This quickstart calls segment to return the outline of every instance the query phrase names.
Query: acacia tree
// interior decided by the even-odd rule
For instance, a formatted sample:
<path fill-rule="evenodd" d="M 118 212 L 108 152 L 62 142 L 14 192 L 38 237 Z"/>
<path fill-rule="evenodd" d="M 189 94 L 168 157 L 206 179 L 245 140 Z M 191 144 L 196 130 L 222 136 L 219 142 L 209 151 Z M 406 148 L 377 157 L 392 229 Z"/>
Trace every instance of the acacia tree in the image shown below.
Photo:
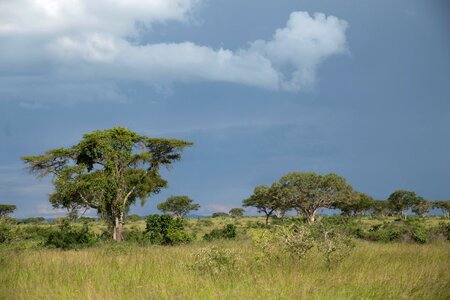
<path fill-rule="evenodd" d="M 172 196 L 168 198 L 165 202 L 161 202 L 156 207 L 164 213 L 171 213 L 175 216 L 184 218 L 188 215 L 190 211 L 197 210 L 200 208 L 200 204 L 191 203 L 194 201 L 187 196 L 184 195 L 180 196 Z"/>
<path fill-rule="evenodd" d="M 433 203 L 433 207 L 436 208 L 440 209 L 444 215 L 444 216 L 448 218 L 449 217 L 450 207 L 450 200 L 446 200 L 448 201 L 436 201 Z"/>
<path fill-rule="evenodd" d="M 232 208 L 231 210 L 230 208 L 229 215 L 234 218 L 238 218 L 243 216 L 245 211 L 243 208 Z"/>
<path fill-rule="evenodd" d="M 280 207 L 280 203 L 278 201 L 278 197 L 274 197 L 274 193 L 269 186 L 261 185 L 255 187 L 253 194 L 248 198 L 243 201 L 243 207 L 254 207 L 258 209 L 258 212 L 265 214 L 265 223 L 267 226 L 269 218 L 274 212 L 274 211 Z"/>
<path fill-rule="evenodd" d="M 341 210 L 343 214 L 349 216 L 353 216 L 361 214 L 365 215 L 365 212 L 372 208 L 374 201 L 372 197 L 360 192 L 354 191 L 349 199 L 345 199 L 335 204 L 335 207 Z"/>
<path fill-rule="evenodd" d="M 50 150 L 41 155 L 21 157 L 31 171 L 41 178 L 52 174 L 55 191 L 48 197 L 54 208 L 66 208 L 70 210 L 89 209 L 95 209 L 106 219 L 112 234 L 112 238 L 118 242 L 122 242 L 122 229 L 125 215 L 138 198 L 143 206 L 148 197 L 159 192 L 163 188 L 167 186 L 167 182 L 161 177 L 159 170 L 161 166 L 169 167 L 173 162 L 181 159 L 181 151 L 192 143 L 175 139 L 153 138 L 141 135 L 122 127 L 116 127 L 106 130 L 100 130 L 85 134 L 80 142 L 72 147 Z"/>
<path fill-rule="evenodd" d="M 4 204 L 0 204 L 0 218 L 2 218 L 13 212 L 16 209 L 16 205 Z"/>
<path fill-rule="evenodd" d="M 390 206 L 394 213 L 401 215 L 406 221 L 407 215 L 407 211 L 419 200 L 420 200 L 419 196 L 417 196 L 415 192 L 411 191 L 402 190 L 398 190 L 394 192 L 388 197 L 388 202 Z"/>
<path fill-rule="evenodd" d="M 378 215 L 380 215 L 384 217 L 392 214 L 392 211 L 388 201 L 384 200 L 377 200 L 373 202 L 372 210 L 373 214 Z"/>
<path fill-rule="evenodd" d="M 430 201 L 426 200 L 421 197 L 418 197 L 412 206 L 412 212 L 413 212 L 421 217 L 424 217 L 429 211 L 432 207 L 432 203 Z"/>
<path fill-rule="evenodd" d="M 292 172 L 294 173 L 289 173 L 280 179 L 280 184 L 286 188 L 289 192 L 286 193 L 291 199 L 293 207 L 307 217 L 309 223 L 313 223 L 316 217 L 316 213 L 319 208 L 329 208 L 337 203 L 347 201 L 351 197 L 352 187 L 346 181 L 345 179 L 333 173 L 322 175 L 310 172 Z"/>

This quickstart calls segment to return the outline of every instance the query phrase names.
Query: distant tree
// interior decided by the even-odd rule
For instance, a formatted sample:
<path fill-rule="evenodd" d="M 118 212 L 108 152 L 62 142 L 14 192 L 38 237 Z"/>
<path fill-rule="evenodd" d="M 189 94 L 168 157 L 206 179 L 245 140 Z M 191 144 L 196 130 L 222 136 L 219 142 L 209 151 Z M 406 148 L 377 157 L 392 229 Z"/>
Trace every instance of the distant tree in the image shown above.
<path fill-rule="evenodd" d="M 4 218 L 5 217 L 9 214 L 13 212 L 16 208 L 16 205 L 4 204 L 0 204 L 0 218 Z"/>
<path fill-rule="evenodd" d="M 422 217 L 426 215 L 432 207 L 433 204 L 429 201 L 424 199 L 421 197 L 417 197 L 417 199 L 416 200 L 412 206 L 412 212 Z"/>
<path fill-rule="evenodd" d="M 341 210 L 343 214 L 348 216 L 363 215 L 372 208 L 373 204 L 373 198 L 365 194 L 360 192 L 354 191 L 351 195 L 349 199 L 345 199 L 335 204 L 335 208 L 337 208 Z"/>
<path fill-rule="evenodd" d="M 248 198 L 243 201 L 243 207 L 254 207 L 258 209 L 258 212 L 265 214 L 265 224 L 268 224 L 269 217 L 274 213 L 274 211 L 280 207 L 280 205 L 277 198 L 272 196 L 274 195 L 269 186 L 262 185 L 255 187 L 253 194 Z"/>
<path fill-rule="evenodd" d="M 232 208 L 229 212 L 229 214 L 230 216 L 235 218 L 242 217 L 244 214 L 245 210 L 242 208 Z"/>
<path fill-rule="evenodd" d="M 184 194 L 180 196 L 173 196 L 169 197 L 166 201 L 158 204 L 157 208 L 164 213 L 171 213 L 173 216 L 185 218 L 189 213 L 191 211 L 200 209 L 200 204 L 191 203 L 194 201 Z"/>
<path fill-rule="evenodd" d="M 46 221 L 44 217 L 28 217 L 30 218 L 20 219 L 18 220 L 18 224 L 36 224 L 45 223 Z"/>
<path fill-rule="evenodd" d="M 419 199 L 415 192 L 411 191 L 402 190 L 398 190 L 394 192 L 388 197 L 388 201 L 390 206 L 394 213 L 399 214 L 397 215 L 402 215 L 405 220 L 406 220 L 407 216 L 407 212 Z"/>
<path fill-rule="evenodd" d="M 122 127 L 117 127 L 105 130 L 100 130 L 84 135 L 81 141 L 72 147 L 50 150 L 41 155 L 21 157 L 31 171 L 36 173 L 40 178 L 50 175 L 54 176 L 53 181 L 55 188 L 55 192 L 48 197 L 54 207 L 73 209 L 96 209 L 101 216 L 106 220 L 113 239 L 118 242 L 122 242 L 122 232 L 125 216 L 131 206 L 139 198 L 143 206 L 149 196 L 159 193 L 161 189 L 167 186 L 167 182 L 161 177 L 159 170 L 161 166 L 169 167 L 174 162 L 181 158 L 181 151 L 192 143 L 175 139 L 153 138 L 141 135 Z"/>
<path fill-rule="evenodd" d="M 385 217 L 392 214 L 392 211 L 388 201 L 384 200 L 377 200 L 373 202 L 372 211 L 374 215 L 381 215 L 379 216 Z"/>
<path fill-rule="evenodd" d="M 291 197 L 292 205 L 297 211 L 301 211 L 303 215 L 307 217 L 309 223 L 313 223 L 316 217 L 316 213 L 319 208 L 329 208 L 337 203 L 346 201 L 346 199 L 349 199 L 352 192 L 352 187 L 347 183 L 345 179 L 333 173 L 322 175 L 314 173 L 308 173 L 294 172 L 283 176 L 280 180 L 280 184 L 289 191 L 285 193 Z"/>
<path fill-rule="evenodd" d="M 126 216 L 126 221 L 132 222 L 136 222 L 142 220 L 144 220 L 142 219 L 144 218 L 139 215 L 135 214 L 131 214 L 131 215 Z"/>
<path fill-rule="evenodd" d="M 214 212 L 212 215 L 213 218 L 224 217 L 230 217 L 228 216 L 230 215 L 225 212 Z"/>
<path fill-rule="evenodd" d="M 445 217 L 449 218 L 450 206 L 450 200 L 446 200 L 448 201 L 437 201 L 433 202 L 433 207 L 441 210 Z"/>

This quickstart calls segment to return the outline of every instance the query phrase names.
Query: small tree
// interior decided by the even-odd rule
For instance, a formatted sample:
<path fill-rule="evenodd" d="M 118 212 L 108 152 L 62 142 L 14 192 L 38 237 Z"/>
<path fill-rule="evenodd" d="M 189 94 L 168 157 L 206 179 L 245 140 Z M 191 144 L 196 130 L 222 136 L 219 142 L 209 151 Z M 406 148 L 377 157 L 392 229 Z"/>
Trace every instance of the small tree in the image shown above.
<path fill-rule="evenodd" d="M 392 211 L 388 202 L 389 201 L 383 200 L 377 200 L 373 202 L 372 210 L 373 214 L 377 215 L 381 215 L 383 217 L 390 215 L 391 215 Z"/>
<path fill-rule="evenodd" d="M 419 199 L 415 192 L 403 190 L 398 190 L 394 192 L 388 197 L 388 201 L 390 206 L 394 213 L 399 214 L 397 215 L 402 215 L 405 220 L 406 220 L 407 216 L 407 212 Z"/>
<path fill-rule="evenodd" d="M 418 197 L 412 207 L 412 211 L 416 214 L 422 217 L 424 217 L 429 211 L 432 207 L 432 203 L 430 201 L 426 200 L 421 197 Z"/>
<path fill-rule="evenodd" d="M 158 204 L 157 208 L 164 213 L 171 213 L 173 216 L 185 218 L 189 213 L 191 211 L 200 209 L 200 204 L 191 203 L 194 201 L 187 196 L 183 195 L 181 196 L 173 196 L 169 197 L 166 201 Z"/>
<path fill-rule="evenodd" d="M 344 215 L 351 216 L 360 215 L 360 214 L 364 215 L 366 211 L 372 208 L 373 204 L 373 198 L 363 193 L 356 191 L 352 193 L 350 198 L 340 202 L 335 205 L 335 207 L 341 210 Z"/>
<path fill-rule="evenodd" d="M 344 178 L 332 173 L 324 175 L 313 173 L 306 173 L 295 172 L 285 175 L 280 179 L 280 183 L 289 192 L 285 192 L 292 200 L 292 205 L 297 211 L 301 211 L 308 219 L 308 223 L 313 223 L 316 217 L 316 213 L 319 208 L 328 208 L 333 206 L 337 203 L 343 202 L 350 198 L 352 190 L 352 186 L 348 184 Z"/>
<path fill-rule="evenodd" d="M 13 212 L 16 208 L 16 205 L 4 204 L 0 204 L 0 218 L 4 218 L 5 217 L 9 214 Z"/>
<path fill-rule="evenodd" d="M 229 215 L 234 218 L 238 218 L 243 216 L 245 211 L 243 208 L 233 208 L 229 211 Z"/>
<path fill-rule="evenodd" d="M 212 218 L 226 217 L 230 217 L 228 216 L 230 215 L 225 212 L 215 212 L 212 214 Z"/>
<path fill-rule="evenodd" d="M 436 201 L 433 203 L 433 207 L 441 210 L 445 217 L 449 218 L 450 206 L 450 200 L 446 201 Z"/>
<path fill-rule="evenodd" d="M 269 187 L 264 185 L 255 187 L 253 194 L 247 199 L 243 200 L 243 207 L 254 207 L 258 209 L 258 212 L 265 214 L 265 224 L 268 224 L 269 217 L 273 214 L 276 209 L 279 208 L 279 204 L 276 198 L 274 198 Z"/>

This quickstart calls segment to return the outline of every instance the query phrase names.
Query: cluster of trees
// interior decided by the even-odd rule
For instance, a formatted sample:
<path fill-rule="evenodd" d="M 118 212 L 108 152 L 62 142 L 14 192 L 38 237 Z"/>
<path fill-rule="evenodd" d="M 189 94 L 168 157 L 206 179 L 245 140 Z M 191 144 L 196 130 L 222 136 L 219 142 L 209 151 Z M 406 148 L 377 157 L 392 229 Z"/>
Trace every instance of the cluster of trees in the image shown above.
<path fill-rule="evenodd" d="M 96 210 L 108 224 L 112 238 L 118 242 L 122 241 L 122 233 L 124 221 L 131 205 L 139 199 L 143 205 L 149 197 L 159 192 L 168 185 L 159 171 L 162 166 L 169 168 L 173 163 L 181 158 L 182 151 L 193 143 L 176 139 L 154 138 L 141 135 L 122 127 L 116 127 L 106 130 L 98 130 L 84 135 L 79 143 L 70 147 L 50 150 L 40 155 L 21 157 L 30 170 L 39 177 L 52 176 L 55 191 L 48 197 L 54 208 L 66 208 L 71 216 L 77 216 L 79 211 L 90 209 Z M 344 214 L 355 215 L 369 211 L 382 214 L 402 214 L 406 219 L 406 212 L 410 209 L 420 215 L 425 215 L 433 205 L 448 215 L 450 201 L 434 204 L 408 191 L 396 191 L 385 201 L 374 201 L 370 196 L 354 191 L 344 178 L 332 173 L 324 175 L 313 173 L 294 172 L 286 175 L 270 186 L 257 186 L 251 196 L 243 201 L 243 207 L 253 206 L 266 215 L 266 224 L 271 215 L 275 213 L 281 218 L 288 210 L 295 209 L 299 215 L 305 216 L 311 224 L 315 219 L 319 208 L 339 208 Z M 173 196 L 157 206 L 164 213 L 169 213 L 176 217 L 186 217 L 190 211 L 197 210 L 201 207 L 186 196 Z M 0 218 L 13 211 L 15 207 L 2 205 L 0 209 Z M 241 208 L 232 208 L 229 213 L 232 217 L 241 217 L 245 211 Z"/>
<path fill-rule="evenodd" d="M 431 202 L 411 191 L 399 190 L 392 193 L 387 200 L 375 201 L 372 197 L 360 192 L 353 190 L 352 186 L 342 177 L 332 173 L 324 175 L 308 172 L 292 172 L 282 177 L 279 181 L 275 182 L 270 186 L 262 185 L 255 187 L 253 194 L 242 202 L 244 207 L 256 207 L 260 213 L 264 213 L 267 225 L 270 216 L 275 214 L 279 217 L 283 216 L 286 212 L 293 209 L 297 211 L 297 215 L 306 216 L 309 223 L 313 223 L 316 218 L 317 211 L 321 208 L 339 209 L 345 215 L 351 216 L 358 215 L 364 215 L 368 213 L 383 215 L 400 215 L 406 219 L 409 210 L 420 216 L 427 214 L 431 208 L 439 208 L 447 217 L 450 209 L 450 201 L 441 201 Z"/>

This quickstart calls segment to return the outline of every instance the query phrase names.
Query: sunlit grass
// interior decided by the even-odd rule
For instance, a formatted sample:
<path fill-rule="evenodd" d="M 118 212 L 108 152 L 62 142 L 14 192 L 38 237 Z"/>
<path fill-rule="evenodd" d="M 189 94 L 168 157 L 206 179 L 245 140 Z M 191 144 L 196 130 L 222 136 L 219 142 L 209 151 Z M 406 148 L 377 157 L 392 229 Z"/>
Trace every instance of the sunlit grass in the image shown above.
<path fill-rule="evenodd" d="M 193 271 L 186 266 L 192 262 L 192 254 L 200 248 L 212 244 L 199 242 L 191 245 L 171 247 L 116 245 L 104 245 L 78 251 L 64 251 L 44 249 L 13 251 L 4 250 L 2 254 L 0 277 L 0 299 L 222 299 L 450 299 L 450 244 L 446 242 L 420 245 L 402 243 L 382 244 L 359 242 L 351 256 L 340 265 L 329 272 L 316 252 L 311 254 L 304 260 L 297 262 L 289 259 L 258 264 L 255 260 L 255 250 L 248 241 L 213 242 L 216 246 L 233 249 L 241 258 L 236 270 L 213 277 Z"/>

